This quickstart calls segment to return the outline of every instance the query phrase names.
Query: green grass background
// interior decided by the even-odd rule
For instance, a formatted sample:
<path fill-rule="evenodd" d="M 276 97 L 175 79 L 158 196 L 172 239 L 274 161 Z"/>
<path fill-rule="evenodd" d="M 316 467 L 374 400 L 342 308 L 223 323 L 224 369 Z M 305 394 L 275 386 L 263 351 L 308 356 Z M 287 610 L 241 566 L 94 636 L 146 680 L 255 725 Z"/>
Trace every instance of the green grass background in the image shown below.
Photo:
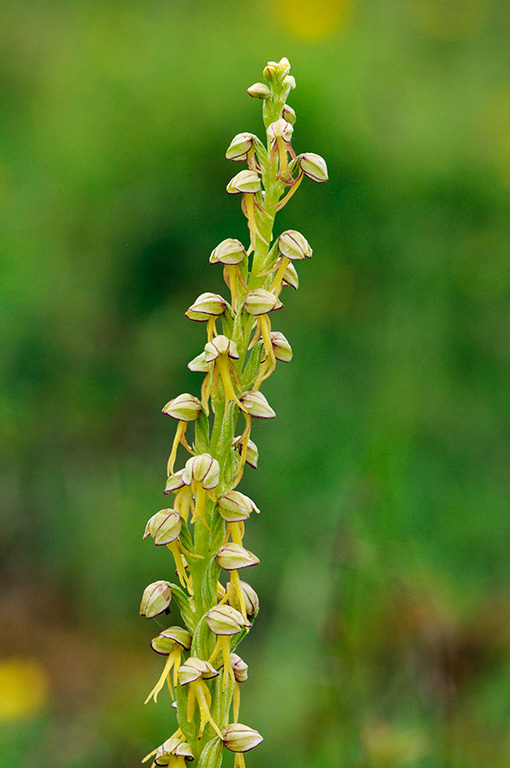
<path fill-rule="evenodd" d="M 239 131 L 261 132 L 260 103 L 245 95 L 268 59 L 290 58 L 298 86 L 288 101 L 297 111 L 294 148 L 323 154 L 331 171 L 328 185 L 305 183 L 279 217 L 278 230 L 297 227 L 315 247 L 313 261 L 300 265 L 301 289 L 284 293 L 285 308 L 274 321 L 294 346 L 293 364 L 280 366 L 264 390 L 279 418 L 253 428 L 260 453 L 259 470 L 246 472 L 242 487 L 263 510 L 248 526 L 246 543 L 262 560 L 249 578 L 261 596 L 261 613 L 241 652 L 251 670 L 243 692 L 241 720 L 264 733 L 265 742 L 247 757 L 250 768 L 508 768 L 510 764 L 509 396 L 510 328 L 510 121 L 509 4 L 500 0 L 378 0 L 239 2 L 191 0 L 7 0 L 0 29 L 0 381 L 0 669 L 0 768 L 129 768 L 174 730 L 168 703 L 142 705 L 162 666 L 147 644 L 158 628 L 138 616 L 138 602 L 146 583 L 169 575 L 170 559 L 141 538 L 146 520 L 165 503 L 162 491 L 173 426 L 159 411 L 167 400 L 185 390 L 198 394 L 200 378 L 185 366 L 204 346 L 203 329 L 182 314 L 201 291 L 223 290 L 220 271 L 208 266 L 209 252 L 225 237 L 247 238 L 243 215 L 224 185 L 241 168 L 223 159 L 228 142 Z M 9 674 L 14 662 L 36 670 L 27 676 Z"/>

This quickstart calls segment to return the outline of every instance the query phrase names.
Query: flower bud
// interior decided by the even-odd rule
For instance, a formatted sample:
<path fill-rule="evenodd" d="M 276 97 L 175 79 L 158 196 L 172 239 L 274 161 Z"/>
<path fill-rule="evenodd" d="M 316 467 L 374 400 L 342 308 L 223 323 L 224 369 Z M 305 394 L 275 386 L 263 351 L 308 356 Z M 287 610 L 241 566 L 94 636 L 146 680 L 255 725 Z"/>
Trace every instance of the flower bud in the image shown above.
<path fill-rule="evenodd" d="M 188 651 L 191 646 L 192 636 L 188 631 L 178 626 L 172 626 L 162 632 L 156 637 L 151 640 L 151 646 L 156 653 L 163 655 L 168 655 L 171 651 L 176 642 Z"/>
<path fill-rule="evenodd" d="M 183 479 L 184 469 L 182 469 L 169 477 L 168 477 L 164 491 L 165 494 L 169 494 L 170 492 L 174 492 L 182 488 L 186 484 Z"/>
<path fill-rule="evenodd" d="M 220 243 L 212 252 L 209 260 L 211 264 L 220 262 L 226 265 L 234 265 L 240 263 L 246 254 L 243 244 L 239 240 L 232 238 L 227 238 Z"/>
<path fill-rule="evenodd" d="M 236 343 L 228 338 L 224 335 L 217 335 L 212 341 L 207 343 L 204 348 L 205 359 L 208 363 L 213 361 L 221 355 L 228 355 L 229 358 L 234 359 L 239 359 L 239 356 Z"/>
<path fill-rule="evenodd" d="M 200 678 L 210 679 L 219 675 L 218 671 L 208 662 L 192 656 L 187 659 L 181 666 L 178 671 L 179 682 L 182 686 Z"/>
<path fill-rule="evenodd" d="M 278 67 L 281 75 L 283 77 L 289 74 L 290 72 L 291 66 L 289 61 L 286 57 L 282 57 L 278 63 Z"/>
<path fill-rule="evenodd" d="M 264 395 L 258 390 L 246 392 L 240 399 L 243 409 L 252 417 L 264 419 L 275 418 L 276 414 L 274 410 L 270 406 Z"/>
<path fill-rule="evenodd" d="M 275 80 L 279 78 L 283 78 L 290 73 L 290 64 L 287 58 L 283 57 L 279 62 L 269 61 L 264 69 L 263 73 L 265 78 L 270 81 Z"/>
<path fill-rule="evenodd" d="M 278 331 L 275 331 L 270 333 L 271 342 L 276 360 L 283 362 L 290 362 L 293 355 L 291 347 L 284 334 Z"/>
<path fill-rule="evenodd" d="M 238 723 L 227 724 L 223 731 L 222 735 L 224 746 L 231 751 L 244 753 L 254 748 L 263 741 L 263 737 L 255 730 L 245 725 Z"/>
<path fill-rule="evenodd" d="M 281 137 L 285 142 L 290 142 L 292 137 L 293 131 L 293 125 L 282 118 L 280 118 L 268 126 L 267 132 L 269 139 L 273 141 Z"/>
<path fill-rule="evenodd" d="M 279 309 L 283 306 L 282 302 L 272 293 L 262 288 L 258 288 L 248 293 L 244 303 L 244 307 L 249 314 L 255 316 L 266 314 L 271 311 Z"/>
<path fill-rule="evenodd" d="M 143 538 L 144 540 L 150 535 L 152 536 L 156 545 L 166 545 L 177 539 L 180 534 L 182 526 L 182 521 L 180 515 L 172 509 L 163 509 L 150 518 L 146 526 Z"/>
<path fill-rule="evenodd" d="M 246 462 L 255 469 L 257 469 L 258 463 L 258 449 L 255 443 L 249 438 L 247 447 L 246 458 Z M 234 439 L 232 444 L 238 451 L 242 451 L 242 444 L 240 441 L 241 436 L 239 436 Z"/>
<path fill-rule="evenodd" d="M 140 607 L 140 615 L 144 616 L 148 619 L 167 611 L 172 599 L 172 594 L 170 582 L 165 581 L 158 581 L 148 585 L 144 591 Z"/>
<path fill-rule="evenodd" d="M 235 653 L 231 653 L 230 657 L 232 669 L 233 669 L 235 679 L 238 683 L 245 682 L 248 677 L 248 665 L 243 661 L 239 655 Z"/>
<path fill-rule="evenodd" d="M 299 286 L 299 280 L 298 276 L 297 271 L 292 262 L 289 262 L 283 276 L 282 281 L 283 285 L 287 285 L 297 290 Z"/>
<path fill-rule="evenodd" d="M 278 239 L 278 247 L 281 255 L 291 260 L 300 260 L 306 257 L 309 258 L 312 256 L 312 250 L 308 242 L 301 233 L 295 230 L 287 230 L 280 235 Z"/>
<path fill-rule="evenodd" d="M 193 481 L 201 484 L 203 488 L 209 490 L 217 486 L 219 481 L 219 473 L 220 469 L 218 461 L 209 454 L 203 453 L 192 457 L 186 462 L 183 475 L 183 480 L 186 485 L 190 485 Z"/>
<path fill-rule="evenodd" d="M 226 152 L 226 158 L 230 160 L 237 161 L 245 160 L 250 149 L 252 148 L 253 144 L 254 135 L 250 133 L 240 133 L 235 136 L 231 142 Z"/>
<path fill-rule="evenodd" d="M 254 502 L 246 495 L 238 491 L 233 490 L 226 493 L 218 499 L 217 505 L 218 511 L 222 518 L 227 522 L 239 522 L 248 519 L 252 511 L 260 512 Z"/>
<path fill-rule="evenodd" d="M 162 412 L 180 421 L 190 422 L 198 418 L 202 410 L 201 402 L 194 396 L 188 393 L 184 393 L 169 401 L 162 410 Z"/>
<path fill-rule="evenodd" d="M 269 61 L 263 71 L 264 78 L 270 81 L 275 80 L 278 74 L 278 63 L 273 61 Z"/>
<path fill-rule="evenodd" d="M 286 104 L 285 104 L 282 111 L 282 116 L 286 121 L 292 125 L 294 125 L 296 121 L 296 114 L 293 108 Z"/>
<path fill-rule="evenodd" d="M 223 314 L 227 305 L 225 299 L 218 294 L 207 292 L 200 295 L 197 299 L 188 309 L 185 314 L 189 319 L 204 322 L 210 319 L 211 316 L 219 316 Z"/>
<path fill-rule="evenodd" d="M 216 562 L 225 570 L 237 570 L 259 564 L 260 560 L 255 555 L 238 544 L 230 542 L 220 547 L 216 556 Z"/>
<path fill-rule="evenodd" d="M 265 100 L 270 97 L 271 91 L 269 87 L 262 83 L 256 82 L 246 90 L 251 97 Z"/>
<path fill-rule="evenodd" d="M 323 183 L 328 181 L 328 174 L 326 162 L 320 155 L 313 153 L 305 153 L 298 158 L 301 169 L 306 176 L 318 183 Z"/>
<path fill-rule="evenodd" d="M 206 373 L 210 370 L 207 362 L 205 358 L 205 354 L 206 353 L 202 352 L 189 362 L 187 367 L 193 372 Z"/>
<path fill-rule="evenodd" d="M 217 635 L 227 636 L 237 634 L 245 627 L 251 627 L 250 623 L 246 620 L 240 612 L 228 605 L 222 605 L 211 608 L 208 613 L 206 620 L 210 630 Z"/>
<path fill-rule="evenodd" d="M 252 194 L 258 192 L 261 188 L 260 176 L 254 170 L 243 170 L 230 180 L 225 190 L 230 194 L 242 193 L 245 194 L 247 193 Z"/>
<path fill-rule="evenodd" d="M 296 85 L 296 82 L 294 76 L 290 75 L 286 75 L 283 79 L 283 83 L 289 90 L 290 91 L 291 89 L 295 89 Z"/>
<path fill-rule="evenodd" d="M 259 602 L 259 598 L 256 592 L 250 584 L 244 581 L 240 580 L 241 589 L 243 594 L 247 615 L 256 617 L 258 615 L 260 606 Z M 229 604 L 238 609 L 240 608 L 237 592 L 233 591 L 229 599 Z M 229 586 L 229 582 L 227 582 L 227 591 Z"/>

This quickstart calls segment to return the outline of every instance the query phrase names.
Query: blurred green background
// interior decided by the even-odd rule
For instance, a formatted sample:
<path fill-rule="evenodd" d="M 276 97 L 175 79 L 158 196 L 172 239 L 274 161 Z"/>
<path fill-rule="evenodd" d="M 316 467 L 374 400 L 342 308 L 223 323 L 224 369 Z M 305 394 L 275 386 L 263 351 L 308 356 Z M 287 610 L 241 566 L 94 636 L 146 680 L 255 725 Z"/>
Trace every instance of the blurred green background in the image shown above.
<path fill-rule="evenodd" d="M 293 146 L 326 156 L 331 177 L 327 186 L 305 182 L 279 218 L 278 230 L 297 227 L 314 246 L 314 258 L 300 267 L 300 291 L 286 290 L 276 326 L 291 340 L 295 361 L 279 368 L 264 390 L 279 418 L 255 427 L 260 469 L 246 473 L 242 488 L 263 510 L 249 526 L 246 543 L 262 560 L 249 576 L 261 599 L 261 613 L 241 652 L 250 666 L 240 719 L 263 732 L 266 741 L 247 758 L 249 766 L 289 768 L 507 768 L 510 764 L 509 393 L 510 289 L 510 5 L 504 0 L 288 0 L 239 2 L 191 0 L 6 0 L 0 28 L 0 218 L 0 466 L 1 480 L 0 701 L 0 767 L 8 768 L 130 768 L 174 730 L 169 703 L 142 705 L 162 666 L 147 644 L 158 628 L 138 616 L 139 597 L 148 581 L 168 577 L 169 557 L 140 539 L 147 519 L 164 504 L 165 465 L 175 426 L 159 412 L 165 401 L 186 390 L 198 394 L 200 378 L 185 366 L 203 347 L 203 327 L 189 322 L 182 313 L 203 290 L 222 290 L 221 271 L 208 267 L 209 252 L 225 237 L 247 238 L 238 200 L 225 195 L 225 184 L 241 168 L 223 159 L 235 132 L 261 132 L 260 103 L 245 95 L 268 59 L 289 58 L 298 84 L 289 101 L 298 114 Z"/>

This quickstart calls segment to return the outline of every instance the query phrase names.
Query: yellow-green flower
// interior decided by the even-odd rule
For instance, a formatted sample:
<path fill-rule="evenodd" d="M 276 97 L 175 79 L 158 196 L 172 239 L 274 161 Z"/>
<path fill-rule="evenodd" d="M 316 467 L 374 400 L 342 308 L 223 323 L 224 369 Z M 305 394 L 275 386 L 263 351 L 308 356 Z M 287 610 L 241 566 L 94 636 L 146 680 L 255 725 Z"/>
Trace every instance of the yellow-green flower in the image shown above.
<path fill-rule="evenodd" d="M 181 660 L 183 649 L 189 650 L 191 643 L 192 637 L 190 633 L 182 628 L 177 626 L 172 626 L 162 632 L 151 641 L 151 646 L 156 653 L 168 656 L 162 673 L 157 683 L 146 699 L 145 704 L 152 698 L 157 702 L 157 697 L 166 680 L 172 698 L 175 698 L 170 681 L 170 672 L 174 669 L 173 680 L 173 685 L 176 686 L 178 681 L 178 670 L 181 665 Z"/>
<path fill-rule="evenodd" d="M 187 719 L 190 723 L 193 718 L 196 703 L 198 704 L 200 715 L 200 724 L 197 738 L 201 740 L 206 724 L 209 723 L 221 739 L 221 732 L 217 725 L 213 719 L 210 711 L 211 703 L 211 694 L 205 680 L 215 677 L 219 674 L 209 662 L 205 662 L 195 657 L 191 657 L 178 669 L 178 676 L 181 686 L 188 685 L 187 712 Z"/>

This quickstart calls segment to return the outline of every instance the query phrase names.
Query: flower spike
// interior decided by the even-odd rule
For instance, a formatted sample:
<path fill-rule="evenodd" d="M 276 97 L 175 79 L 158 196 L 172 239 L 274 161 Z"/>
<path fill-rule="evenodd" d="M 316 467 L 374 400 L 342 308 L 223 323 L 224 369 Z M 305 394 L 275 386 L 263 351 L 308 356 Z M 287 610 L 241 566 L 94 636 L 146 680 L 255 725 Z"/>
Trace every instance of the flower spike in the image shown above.
<path fill-rule="evenodd" d="M 325 160 L 314 152 L 296 155 L 292 143 L 297 114 L 286 102 L 295 84 L 287 58 L 269 62 L 264 70 L 265 83 L 255 83 L 247 89 L 250 96 L 260 100 L 266 135 L 264 143 L 252 133 L 242 132 L 233 137 L 226 151 L 226 159 L 246 164 L 227 184 L 227 194 L 241 196 L 241 210 L 247 221 L 249 247 L 231 236 L 224 239 L 210 252 L 209 263 L 221 265 L 229 296 L 225 298 L 216 292 L 202 292 L 186 311 L 187 318 L 204 325 L 204 349 L 191 360 L 187 369 L 201 375 L 200 393 L 183 393 L 167 402 L 162 412 L 177 422 L 168 462 L 164 494 L 173 500 L 149 518 L 142 538 L 152 538 L 155 546 L 169 549 L 174 560 L 179 583 L 160 580 L 149 585 L 143 592 L 139 613 L 149 619 L 168 614 L 172 603 L 176 604 L 184 625 L 164 628 L 150 641 L 153 651 L 163 657 L 161 673 L 145 702 L 156 701 L 164 686 L 168 687 L 180 727 L 142 760 L 152 760 L 152 767 L 183 768 L 195 758 L 198 766 L 220 766 L 224 748 L 234 752 L 234 768 L 245 768 L 245 754 L 263 740 L 259 732 L 239 722 L 241 685 L 248 677 L 248 667 L 235 651 L 259 613 L 259 597 L 251 585 L 239 576 L 260 562 L 247 543 L 252 517 L 260 512 L 254 501 L 239 489 L 247 465 L 258 468 L 258 449 L 251 436 L 252 426 L 277 416 L 260 389 L 279 363 L 292 360 L 292 348 L 283 333 L 272 329 L 273 313 L 284 308 L 280 296 L 284 286 L 298 287 L 297 262 L 311 257 L 313 251 L 304 236 L 293 228 L 273 236 L 275 215 L 295 194 L 305 176 L 320 184 L 328 179 Z M 190 454 L 182 468 L 175 468 L 180 444 Z"/>

